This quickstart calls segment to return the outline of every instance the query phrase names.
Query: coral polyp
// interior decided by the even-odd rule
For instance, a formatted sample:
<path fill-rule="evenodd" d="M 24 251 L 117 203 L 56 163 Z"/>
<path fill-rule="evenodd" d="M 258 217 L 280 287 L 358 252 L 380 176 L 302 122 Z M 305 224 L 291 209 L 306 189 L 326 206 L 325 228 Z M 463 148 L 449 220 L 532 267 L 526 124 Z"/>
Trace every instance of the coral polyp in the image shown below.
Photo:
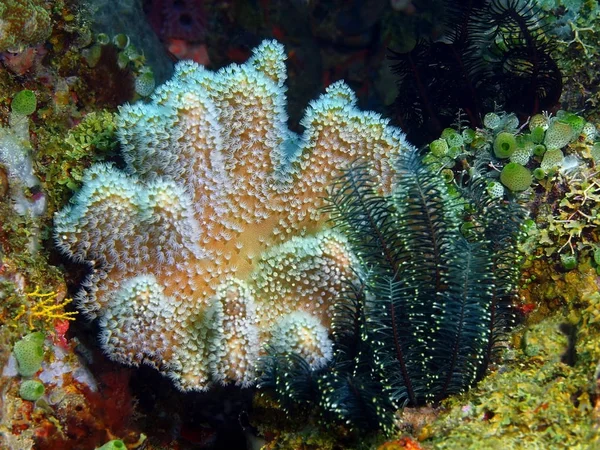
<path fill-rule="evenodd" d="M 283 46 L 267 41 L 257 48 L 249 61 L 213 73 L 191 62 L 178 63 L 174 78 L 156 90 L 150 103 L 122 106 L 116 126 L 127 166 L 125 173 L 109 165 L 95 165 L 84 175 L 84 186 L 71 205 L 55 216 L 56 243 L 71 259 L 89 264 L 91 272 L 77 298 L 78 307 L 90 318 L 99 318 L 102 347 L 111 358 L 132 365 L 148 363 L 173 379 L 182 390 L 204 390 L 213 382 L 252 385 L 262 344 L 291 347 L 318 366 L 331 356 L 331 343 L 327 335 L 335 300 L 345 285 L 355 279 L 356 259 L 343 235 L 331 230 L 327 214 L 322 211 L 327 186 L 356 158 L 369 159 L 371 172 L 381 181 L 382 190 L 389 189 L 393 171 L 389 159 L 408 148 L 401 132 L 374 113 L 358 111 L 354 93 L 343 83 L 332 84 L 323 96 L 311 104 L 303 120 L 305 132 L 299 137 L 286 127 L 284 84 L 286 77 Z"/>

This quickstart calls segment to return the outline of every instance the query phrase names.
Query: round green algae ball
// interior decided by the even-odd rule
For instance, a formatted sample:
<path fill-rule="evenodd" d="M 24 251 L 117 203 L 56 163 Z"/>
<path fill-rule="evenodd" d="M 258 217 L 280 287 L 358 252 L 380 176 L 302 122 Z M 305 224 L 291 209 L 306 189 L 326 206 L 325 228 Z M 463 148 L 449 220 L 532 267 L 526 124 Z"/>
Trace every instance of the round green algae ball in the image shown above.
<path fill-rule="evenodd" d="M 510 161 L 513 162 L 523 165 L 525 165 L 528 163 L 532 153 L 532 150 L 528 148 L 517 148 L 512 154 L 510 157 Z"/>
<path fill-rule="evenodd" d="M 447 141 L 449 147 L 460 147 L 464 145 L 464 141 L 462 136 L 455 130 L 451 128 L 447 128 L 442 131 L 441 137 Z"/>
<path fill-rule="evenodd" d="M 553 169 L 560 167 L 563 163 L 564 157 L 562 150 L 558 149 L 552 150 L 548 149 L 544 154 L 540 166 L 543 170 L 547 172 Z"/>
<path fill-rule="evenodd" d="M 501 182 L 496 181 L 493 181 L 488 184 L 487 189 L 488 194 L 493 198 L 502 198 L 504 195 L 504 191 L 505 191 L 504 187 Z"/>
<path fill-rule="evenodd" d="M 12 100 L 11 105 L 11 110 L 16 114 L 27 116 L 32 114 L 36 110 L 37 106 L 37 100 L 35 95 L 33 91 L 29 90 L 22 90 L 15 95 Z"/>
<path fill-rule="evenodd" d="M 95 450 L 127 450 L 126 446 L 122 440 L 116 439 L 117 440 L 112 440 L 106 443 L 100 447 Z"/>
<path fill-rule="evenodd" d="M 555 120 L 550 125 L 545 134 L 544 144 L 548 150 L 558 150 L 568 145 L 576 135 L 574 130 L 570 124 Z"/>
<path fill-rule="evenodd" d="M 498 128 L 501 124 L 502 120 L 498 114 L 489 112 L 491 113 L 488 113 L 484 116 L 483 123 L 486 128 L 494 129 Z"/>
<path fill-rule="evenodd" d="M 589 141 L 593 141 L 596 137 L 597 133 L 596 127 L 592 123 L 588 122 L 586 122 L 583 128 L 581 133 L 585 138 L 585 139 Z"/>
<path fill-rule="evenodd" d="M 541 168 L 536 168 L 533 172 L 533 176 L 538 180 L 542 180 L 546 176 L 546 172 Z"/>
<path fill-rule="evenodd" d="M 536 128 L 540 127 L 542 130 L 546 130 L 548 126 L 548 121 L 547 117 L 542 114 L 537 114 L 532 117 L 531 118 L 529 122 L 529 129 L 532 131 Z"/>
<path fill-rule="evenodd" d="M 454 179 L 454 174 L 452 170 L 450 169 L 443 169 L 441 172 L 442 177 L 445 182 L 447 183 L 451 183 Z"/>
<path fill-rule="evenodd" d="M 575 255 L 571 254 L 562 254 L 560 257 L 562 265 L 563 265 L 564 269 L 569 270 L 575 269 L 577 266 L 577 259 Z"/>
<path fill-rule="evenodd" d="M 502 159 L 510 157 L 517 147 L 516 137 L 512 133 L 504 132 L 500 132 L 496 137 L 493 144 L 494 152 L 495 156 Z"/>
<path fill-rule="evenodd" d="M 453 159 L 455 159 L 462 153 L 463 149 L 462 147 L 455 146 L 449 148 L 447 156 Z"/>
<path fill-rule="evenodd" d="M 155 85 L 155 81 L 154 76 L 151 70 L 143 70 L 135 79 L 135 91 L 142 97 L 146 97 L 150 95 L 154 90 Z"/>
<path fill-rule="evenodd" d="M 104 33 L 98 33 L 96 36 L 96 42 L 101 45 L 105 45 L 109 43 L 110 41 L 110 39 L 108 35 Z"/>
<path fill-rule="evenodd" d="M 543 144 L 539 144 L 533 147 L 533 154 L 536 156 L 542 156 L 546 152 L 546 148 Z"/>
<path fill-rule="evenodd" d="M 130 40 L 129 36 L 123 33 L 122 33 L 115 35 L 113 38 L 113 43 L 116 47 L 120 49 L 124 49 L 128 47 L 130 44 Z"/>
<path fill-rule="evenodd" d="M 476 134 L 475 130 L 468 128 L 464 130 L 463 131 L 461 135 L 465 144 L 469 144 L 473 142 L 476 138 Z"/>
<path fill-rule="evenodd" d="M 544 129 L 541 127 L 537 127 L 532 130 L 531 129 L 530 137 L 532 142 L 536 144 L 540 144 L 542 143 L 544 139 L 545 133 Z"/>
<path fill-rule="evenodd" d="M 19 394 L 22 399 L 30 401 L 37 401 L 45 392 L 44 385 L 40 381 L 36 380 L 25 380 L 20 384 Z"/>
<path fill-rule="evenodd" d="M 43 346 L 44 340 L 44 335 L 40 332 L 34 332 L 25 336 L 14 344 L 13 353 L 17 361 L 19 374 L 24 377 L 33 376 L 41 367 L 42 362 L 44 358 L 44 350 Z"/>
<path fill-rule="evenodd" d="M 445 155 L 448 151 L 449 147 L 448 148 L 448 144 L 445 139 L 437 139 L 430 143 L 429 147 L 432 154 L 437 157 L 441 157 Z"/>
<path fill-rule="evenodd" d="M 525 191 L 532 183 L 532 175 L 530 170 L 523 166 L 517 163 L 511 162 L 504 167 L 501 173 L 500 178 L 503 185 L 513 192 Z"/>

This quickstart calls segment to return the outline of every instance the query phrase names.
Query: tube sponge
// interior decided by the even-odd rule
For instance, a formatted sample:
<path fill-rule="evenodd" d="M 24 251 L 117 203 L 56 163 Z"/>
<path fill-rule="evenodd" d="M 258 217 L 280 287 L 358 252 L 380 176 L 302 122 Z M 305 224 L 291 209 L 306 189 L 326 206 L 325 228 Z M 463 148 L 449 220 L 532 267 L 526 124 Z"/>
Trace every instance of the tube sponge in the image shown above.
<path fill-rule="evenodd" d="M 499 158 L 507 158 L 511 156 L 517 147 L 516 137 L 512 134 L 507 132 L 500 132 L 496 137 L 493 144 L 494 152 L 495 156 Z"/>
<path fill-rule="evenodd" d="M 544 154 L 540 166 L 540 168 L 547 172 L 551 170 L 559 167 L 562 165 L 564 157 L 562 150 L 558 149 L 548 149 Z"/>
<path fill-rule="evenodd" d="M 518 163 L 511 162 L 504 167 L 501 173 L 500 177 L 501 183 L 513 192 L 524 191 L 531 185 L 532 179 L 531 171 Z"/>
<path fill-rule="evenodd" d="M 27 116 L 32 114 L 36 110 L 37 106 L 37 100 L 34 92 L 30 90 L 22 90 L 16 94 L 12 100 L 11 105 L 11 110 L 15 113 L 23 116 Z"/>
<path fill-rule="evenodd" d="M 117 440 L 112 440 L 106 443 L 100 447 L 95 450 L 127 450 L 127 448 L 122 440 L 116 439 Z"/>
<path fill-rule="evenodd" d="M 13 348 L 13 353 L 17 361 L 19 374 L 24 377 L 28 377 L 33 375 L 41 368 L 41 364 L 44 358 L 44 348 L 43 350 L 44 335 L 40 332 L 34 332 L 25 336 L 20 340 L 16 342 Z"/>
<path fill-rule="evenodd" d="M 558 150 L 570 143 L 576 135 L 575 131 L 570 124 L 560 121 L 554 120 L 550 125 L 545 135 L 544 144 L 548 150 Z"/>
<path fill-rule="evenodd" d="M 510 157 L 510 161 L 513 162 L 520 164 L 524 166 L 528 163 L 532 153 L 532 149 L 531 147 L 527 148 L 521 148 L 519 147 L 514 151 Z"/>
<path fill-rule="evenodd" d="M 44 385 L 40 381 L 36 380 L 26 380 L 21 383 L 19 393 L 20 397 L 25 400 L 31 401 L 35 401 L 39 399 L 45 392 Z"/>
<path fill-rule="evenodd" d="M 430 143 L 429 147 L 432 154 L 437 157 L 442 157 L 446 155 L 449 149 L 448 142 L 444 139 L 437 139 Z"/>

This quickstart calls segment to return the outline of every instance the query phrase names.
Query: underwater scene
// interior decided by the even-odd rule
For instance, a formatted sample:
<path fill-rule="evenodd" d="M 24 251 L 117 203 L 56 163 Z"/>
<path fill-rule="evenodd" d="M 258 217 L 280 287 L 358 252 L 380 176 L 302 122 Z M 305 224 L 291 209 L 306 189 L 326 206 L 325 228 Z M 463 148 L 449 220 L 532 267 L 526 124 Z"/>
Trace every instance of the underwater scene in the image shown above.
<path fill-rule="evenodd" d="M 600 449 L 600 5 L 593 0 L 0 0 L 0 450 L 267 450 Z"/>

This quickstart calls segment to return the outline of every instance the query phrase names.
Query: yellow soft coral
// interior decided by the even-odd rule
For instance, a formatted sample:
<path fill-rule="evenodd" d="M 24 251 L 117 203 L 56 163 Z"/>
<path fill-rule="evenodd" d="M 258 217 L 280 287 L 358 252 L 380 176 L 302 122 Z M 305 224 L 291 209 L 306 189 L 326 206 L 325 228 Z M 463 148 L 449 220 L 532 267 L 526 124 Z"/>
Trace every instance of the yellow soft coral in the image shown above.
<path fill-rule="evenodd" d="M 35 329 L 35 321 L 41 321 L 52 327 L 56 320 L 75 320 L 76 311 L 65 311 L 64 307 L 71 303 L 72 299 L 68 298 L 58 301 L 56 292 L 52 291 L 47 293 L 41 293 L 38 285 L 34 291 L 26 294 L 29 305 L 21 305 L 18 313 L 13 320 L 16 322 L 21 318 L 26 316 L 30 330 Z"/>
<path fill-rule="evenodd" d="M 303 121 L 304 135 L 298 136 L 286 128 L 284 82 L 286 77 L 283 47 L 274 41 L 263 43 L 245 65 L 232 65 L 214 73 L 190 62 L 179 63 L 173 79 L 157 89 L 150 104 L 127 105 L 121 109 L 117 123 L 128 175 L 108 165 L 98 165 L 87 171 L 83 188 L 71 206 L 56 216 L 57 243 L 70 258 L 90 264 L 92 272 L 77 300 L 79 307 L 91 318 L 100 318 L 103 347 L 112 358 L 130 364 L 149 363 L 174 379 L 181 389 L 205 389 L 211 381 L 251 384 L 263 344 L 298 351 L 318 366 L 331 356 L 331 342 L 327 336 L 335 301 L 347 282 L 355 278 L 356 260 L 343 236 L 331 229 L 323 209 L 329 184 L 356 159 L 366 159 L 385 190 L 392 184 L 394 155 L 406 148 L 403 135 L 375 113 L 358 111 L 354 95 L 344 83 L 332 84 L 324 95 L 310 105 Z"/>

